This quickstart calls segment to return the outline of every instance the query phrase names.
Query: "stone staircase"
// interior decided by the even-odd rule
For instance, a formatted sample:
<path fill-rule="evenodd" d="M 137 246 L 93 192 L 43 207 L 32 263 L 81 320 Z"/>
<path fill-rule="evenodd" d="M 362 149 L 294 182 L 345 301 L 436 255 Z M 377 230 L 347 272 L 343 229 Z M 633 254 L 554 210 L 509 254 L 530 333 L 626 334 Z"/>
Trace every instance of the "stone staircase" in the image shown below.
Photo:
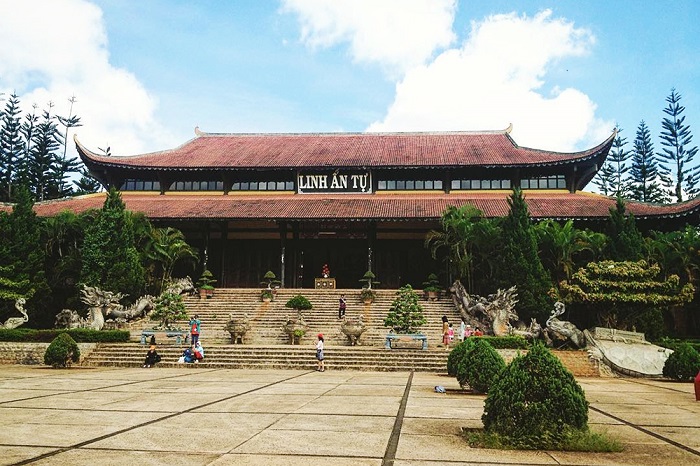
<path fill-rule="evenodd" d="M 202 323 L 200 338 L 204 345 L 231 343 L 230 334 L 224 329 L 230 315 L 239 320 L 247 314 L 251 328 L 244 339 L 247 345 L 281 345 L 289 343 L 289 338 L 282 327 L 288 317 L 294 317 L 297 311 L 285 307 L 285 303 L 295 295 L 302 294 L 312 303 L 313 309 L 302 312 L 310 330 L 302 340 L 302 344 L 314 342 L 318 333 L 323 333 L 326 345 L 333 346 L 348 345 L 347 337 L 342 333 L 337 315 L 339 295 L 345 294 L 347 301 L 346 317 L 355 317 L 362 313 L 367 329 L 360 339 L 363 346 L 383 346 L 388 328 L 382 326 L 397 290 L 377 290 L 377 298 L 372 304 L 366 305 L 361 302 L 358 289 L 332 290 L 298 289 L 279 289 L 273 302 L 265 303 L 259 299 L 260 289 L 217 289 L 212 299 L 201 299 L 197 297 L 185 297 L 188 316 L 198 315 Z M 427 322 L 420 330 L 428 336 L 429 347 L 434 347 L 441 342 L 442 316 L 446 314 L 449 320 L 459 329 L 460 316 L 451 299 L 443 298 L 435 301 L 421 300 Z M 152 323 L 146 322 L 141 326 L 132 329 L 132 339 L 137 340 L 143 327 L 150 327 Z M 187 322 L 181 321 L 176 325 L 187 329 Z"/>
<path fill-rule="evenodd" d="M 419 342 L 397 342 L 398 349 L 386 350 L 384 345 L 387 329 L 382 325 L 397 290 L 377 290 L 377 298 L 370 306 L 362 303 L 357 289 L 336 290 L 280 289 L 274 301 L 266 304 L 260 301 L 260 289 L 217 289 L 212 299 L 185 297 L 188 315 L 198 314 L 202 324 L 201 339 L 205 349 L 205 362 L 198 364 L 176 364 L 185 345 L 176 345 L 174 339 L 158 340 L 158 351 L 163 358 L 159 366 L 197 368 L 236 368 L 315 369 L 315 342 L 317 333 L 324 333 L 326 365 L 330 370 L 417 371 L 445 373 L 448 353 L 441 345 L 442 319 L 443 314 L 458 328 L 459 315 L 450 298 L 434 301 L 420 300 L 427 322 L 420 330 L 428 336 L 429 350 L 421 351 Z M 82 365 L 93 366 L 117 366 L 132 367 L 142 365 L 147 348 L 139 343 L 142 328 L 152 328 L 151 320 L 131 323 L 132 342 L 125 344 L 100 344 L 87 355 Z M 299 345 L 291 345 L 282 328 L 287 316 L 292 317 L 297 312 L 283 305 L 296 294 L 303 294 L 313 304 L 313 309 L 303 312 L 310 329 Z M 338 300 L 341 294 L 345 294 L 347 301 L 347 317 L 355 317 L 361 312 L 367 329 L 360 339 L 361 346 L 349 346 L 347 338 L 340 330 L 340 322 L 337 318 Z M 585 352 L 554 352 L 576 376 L 598 376 L 597 367 L 589 361 Z M 251 327 L 246 336 L 244 345 L 234 345 L 224 328 L 230 315 L 240 319 L 247 313 Z M 499 350 L 508 361 L 516 352 L 512 350 Z M 187 321 L 179 321 L 177 325 L 187 329 Z"/>
<path fill-rule="evenodd" d="M 176 362 L 184 348 L 173 345 L 159 346 L 158 351 L 162 358 L 159 367 L 216 368 L 295 369 L 310 370 L 316 367 L 314 344 L 310 343 L 299 345 L 252 346 L 248 345 L 213 345 L 205 347 L 205 360 L 198 364 L 180 364 Z M 445 372 L 448 352 L 443 349 L 425 351 L 418 349 L 399 349 L 389 350 L 374 347 L 326 346 L 325 353 L 326 367 L 333 370 L 402 371 Z M 89 366 L 113 366 L 132 367 L 142 365 L 145 357 L 146 347 L 137 343 L 127 344 L 100 344 L 86 359 L 82 364 Z"/>

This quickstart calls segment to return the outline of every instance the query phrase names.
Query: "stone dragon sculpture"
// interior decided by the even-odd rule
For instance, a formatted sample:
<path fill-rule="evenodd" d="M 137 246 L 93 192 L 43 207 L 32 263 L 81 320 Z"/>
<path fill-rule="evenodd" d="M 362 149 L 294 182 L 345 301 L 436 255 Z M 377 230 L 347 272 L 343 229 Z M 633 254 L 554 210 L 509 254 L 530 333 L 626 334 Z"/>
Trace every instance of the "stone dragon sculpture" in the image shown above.
<path fill-rule="evenodd" d="M 2 324 L 2 328 L 9 329 L 13 329 L 18 327 L 29 321 L 27 311 L 23 308 L 26 303 L 26 299 L 22 297 L 16 299 L 15 303 L 15 307 L 24 317 L 10 317 Z"/>

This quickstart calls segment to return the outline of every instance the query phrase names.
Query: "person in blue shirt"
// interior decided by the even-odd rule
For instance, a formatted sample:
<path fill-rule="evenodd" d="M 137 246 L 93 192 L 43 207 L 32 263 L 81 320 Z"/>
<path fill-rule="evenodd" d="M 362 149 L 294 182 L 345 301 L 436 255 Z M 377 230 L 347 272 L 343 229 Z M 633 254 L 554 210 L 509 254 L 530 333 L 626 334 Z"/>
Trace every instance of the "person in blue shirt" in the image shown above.
<path fill-rule="evenodd" d="M 195 346 L 199 339 L 201 322 L 197 314 L 196 314 L 190 319 L 189 323 L 191 339 L 191 344 Z"/>

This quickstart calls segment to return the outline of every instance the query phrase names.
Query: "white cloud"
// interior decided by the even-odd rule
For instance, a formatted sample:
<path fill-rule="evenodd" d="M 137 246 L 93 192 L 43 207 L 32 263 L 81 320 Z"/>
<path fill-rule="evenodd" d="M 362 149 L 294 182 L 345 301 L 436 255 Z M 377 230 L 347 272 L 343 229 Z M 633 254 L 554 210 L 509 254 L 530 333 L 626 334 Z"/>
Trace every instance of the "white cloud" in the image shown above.
<path fill-rule="evenodd" d="M 282 11 L 297 14 L 301 25 L 301 41 L 309 46 L 323 48 L 349 42 L 352 57 L 355 61 L 380 63 L 389 73 L 399 73 L 425 62 L 437 49 L 446 47 L 455 40 L 455 36 L 451 29 L 456 9 L 456 0 L 403 0 L 399 2 L 391 0 L 283 0 Z"/>
<path fill-rule="evenodd" d="M 585 55 L 590 51 L 596 40 L 589 30 L 576 27 L 570 22 L 552 17 L 551 11 L 547 10 L 532 17 L 519 16 L 514 13 L 490 16 L 479 22 L 472 22 L 472 32 L 460 48 L 445 51 L 429 64 L 411 69 L 396 86 L 395 99 L 383 120 L 370 124 L 368 131 L 478 130 L 489 129 L 503 129 L 513 122 L 513 137 L 520 145 L 552 150 L 571 151 L 600 142 L 612 132 L 613 123 L 602 121 L 595 116 L 596 105 L 586 94 L 574 88 L 558 89 L 544 93 L 542 89 L 548 70 L 560 59 Z"/>
<path fill-rule="evenodd" d="M 0 92 L 17 92 L 26 110 L 35 102 L 41 111 L 50 100 L 55 103 L 54 113 L 67 116 L 70 96 L 78 98 L 73 110 L 81 119 L 83 126 L 77 129 L 80 140 L 91 148 L 102 147 L 110 144 L 115 155 L 137 153 L 171 144 L 172 138 L 153 117 L 157 102 L 131 72 L 110 65 L 105 27 L 102 12 L 98 7 L 86 0 L 24 0 L 20 2 L 12 0 L 0 0 L 0 72 Z"/>

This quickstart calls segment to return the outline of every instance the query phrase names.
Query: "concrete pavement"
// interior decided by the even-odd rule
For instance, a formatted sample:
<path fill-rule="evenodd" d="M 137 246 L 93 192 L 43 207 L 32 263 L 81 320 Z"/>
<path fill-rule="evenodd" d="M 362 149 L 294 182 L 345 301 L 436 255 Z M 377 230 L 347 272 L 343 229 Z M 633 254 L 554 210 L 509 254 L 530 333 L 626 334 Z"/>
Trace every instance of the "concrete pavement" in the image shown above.
<path fill-rule="evenodd" d="M 700 465 L 700 402 L 695 402 L 692 385 L 653 380 L 593 378 L 579 380 L 591 405 L 589 420 L 591 428 L 618 438 L 625 446 L 624 453 L 588 453 L 471 449 L 460 436 L 461 427 L 480 427 L 484 396 L 460 393 L 455 378 L 435 374 L 390 372 L 247 370 L 175 368 L 75 368 L 60 371 L 38 366 L 0 366 L 0 418 L 4 426 L 0 440 L 0 464 L 73 465 L 291 465 L 321 462 L 325 465 L 450 465 L 455 464 L 604 465 Z M 447 394 L 434 393 L 435 384 L 447 387 Z"/>

